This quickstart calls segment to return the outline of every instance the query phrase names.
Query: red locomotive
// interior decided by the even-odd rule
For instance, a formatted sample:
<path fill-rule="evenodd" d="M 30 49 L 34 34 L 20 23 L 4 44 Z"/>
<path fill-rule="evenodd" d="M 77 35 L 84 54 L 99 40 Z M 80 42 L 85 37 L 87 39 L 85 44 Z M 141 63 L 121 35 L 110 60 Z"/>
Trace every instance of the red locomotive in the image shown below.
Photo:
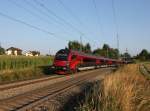
<path fill-rule="evenodd" d="M 95 56 L 83 53 L 84 52 L 75 51 L 67 49 L 62 49 L 60 50 L 56 53 L 56 54 L 53 64 L 52 68 L 54 69 L 55 73 L 62 74 L 70 73 L 72 72 L 76 72 L 80 70 L 94 69 L 96 68 L 110 66 L 116 66 L 122 64 L 122 61 L 117 60 L 113 59 L 106 58 L 102 57 Z"/>

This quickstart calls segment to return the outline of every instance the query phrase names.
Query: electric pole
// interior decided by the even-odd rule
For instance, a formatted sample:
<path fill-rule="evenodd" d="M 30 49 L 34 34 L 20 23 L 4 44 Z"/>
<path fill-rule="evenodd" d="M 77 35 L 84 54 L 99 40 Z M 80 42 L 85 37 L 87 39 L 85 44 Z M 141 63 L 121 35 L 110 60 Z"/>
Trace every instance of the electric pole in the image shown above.
<path fill-rule="evenodd" d="M 119 48 L 119 36 L 117 32 L 117 43 L 118 55 L 118 59 L 120 58 L 119 51 L 120 53 Z"/>
<path fill-rule="evenodd" d="M 82 53 L 82 35 L 80 35 L 80 50 Z"/>

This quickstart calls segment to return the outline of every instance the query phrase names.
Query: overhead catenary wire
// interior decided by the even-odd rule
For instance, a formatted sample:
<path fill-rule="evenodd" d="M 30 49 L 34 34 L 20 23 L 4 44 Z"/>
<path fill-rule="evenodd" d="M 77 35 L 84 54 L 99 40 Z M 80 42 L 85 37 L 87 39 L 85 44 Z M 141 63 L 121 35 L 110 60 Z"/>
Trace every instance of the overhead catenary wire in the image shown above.
<path fill-rule="evenodd" d="M 75 27 L 71 24 L 62 18 L 60 17 L 51 10 L 47 8 L 44 4 L 36 0 L 34 0 L 35 3 L 47 12 L 50 13 L 48 14 L 43 11 L 42 11 L 35 6 L 30 2 L 29 2 L 26 0 L 23 1 L 25 2 L 32 7 L 37 10 L 42 14 L 46 15 L 47 17 L 52 18 L 48 15 L 50 14 L 55 17 L 58 19 L 56 20 L 57 19 L 53 19 L 55 22 L 59 24 L 64 26 L 65 25 L 69 26 L 69 27 L 75 31 L 81 36 L 82 35 L 83 37 L 84 33 L 79 30 L 79 29 Z M 57 21 L 61 21 L 64 23 L 59 22 Z"/>
<path fill-rule="evenodd" d="M 24 21 L 17 19 L 8 15 L 4 13 L 0 12 L 0 16 L 2 16 L 8 19 L 13 21 L 24 25 L 33 29 L 40 31 L 49 35 L 52 35 L 50 37 L 56 38 L 59 39 L 66 41 L 70 41 L 65 39 L 64 39 L 57 36 L 53 33 L 43 29 L 39 27 L 33 25 Z"/>
<path fill-rule="evenodd" d="M 81 25 L 83 25 L 83 24 L 79 18 L 73 13 L 71 9 L 64 4 L 62 0 L 57 0 L 64 8 L 76 21 Z"/>
<path fill-rule="evenodd" d="M 38 14 L 33 11 L 31 11 L 31 10 L 27 8 L 22 5 L 21 5 L 16 2 L 12 0 L 8 0 L 9 2 L 13 4 L 19 8 L 21 8 L 27 12 L 28 13 L 35 17 L 40 19 L 40 21 L 42 21 L 46 23 L 47 24 L 51 24 L 51 22 L 50 22 L 46 19 L 43 17 L 42 17 Z M 67 32 L 65 31 L 65 33 L 69 33 Z M 62 31 L 64 28 L 62 29 L 61 27 Z M 60 28 L 60 27 L 59 26 L 59 28 Z M 58 34 L 57 33 L 57 35 L 58 35 Z"/>
<path fill-rule="evenodd" d="M 5 17 L 10 19 L 11 17 L 11 20 L 21 23 L 31 28 L 34 28 L 35 29 L 43 32 L 54 36 L 55 37 L 60 39 L 60 37 L 56 36 L 56 34 L 52 33 L 50 33 L 50 32 L 39 27 L 33 25 L 24 21 L 14 18 L 3 13 L 3 15 L 1 12 L 1 16 L 4 16 L 5 14 Z M 29 13 L 35 16 L 38 16 L 38 14 L 33 14 L 34 12 L 33 11 L 26 8 L 23 9 L 29 12 Z M 38 12 L 43 13 L 44 11 L 39 10 L 37 7 L 36 10 L 38 9 Z M 43 15 L 47 15 L 45 16 L 50 17 L 49 14 L 44 13 Z M 81 32 L 79 32 L 81 37 L 82 36 L 85 35 Z M 25 0 L 23 0 L 27 3 L 31 3 L 29 2 Z M 30 4 L 31 8 L 32 7 L 35 5 L 31 4 L 33 5 Z M 55 21 L 58 22 L 58 20 Z M 20 5 L 19 7 L 21 7 Z M 69 41 L 68 39 L 67 41 Z M 34 8 L 35 8 L 36 7 L 34 7 Z M 65 40 L 66 40 L 67 39 L 65 39 Z M 61 38 L 61 39 L 62 39 L 62 38 Z M 64 39 L 63 39 L 63 40 L 64 40 Z"/>
<path fill-rule="evenodd" d="M 114 2 L 114 0 L 112 0 L 112 8 L 114 21 L 115 29 L 115 33 L 117 41 L 117 46 L 118 52 L 120 50 L 119 47 L 120 49 L 119 42 L 120 42 L 119 39 L 119 30 L 118 32 L 119 28 L 118 30 L 118 24 L 117 20 L 115 7 Z M 119 52 L 118 54 L 118 59 L 119 57 Z"/>
<path fill-rule="evenodd" d="M 118 24 L 117 20 L 115 7 L 114 4 L 114 0 L 112 0 L 112 8 L 114 21 L 115 26 L 116 34 L 118 34 Z"/>
<path fill-rule="evenodd" d="M 102 33 L 100 34 L 104 34 L 103 30 L 100 16 L 98 12 L 98 7 L 97 9 L 96 1 L 95 0 L 91 0 L 93 1 L 93 4 L 95 9 L 97 20 L 98 25 L 99 27 L 99 31 Z"/>
<path fill-rule="evenodd" d="M 66 6 L 62 0 L 57 0 L 64 8 L 72 17 L 73 18 L 81 25 L 79 26 L 83 26 L 81 27 L 85 26 L 87 29 L 87 25 L 86 27 L 84 23 L 83 25 L 83 21 L 82 23 L 81 20 L 74 14 L 70 8 Z M 81 33 L 80 38 L 83 36 L 84 38 L 89 40 L 90 42 L 92 40 L 94 43 L 94 45 L 97 44 L 97 41 L 96 41 L 92 39 L 87 37 L 88 36 L 84 36 L 82 35 L 86 35 L 84 34 L 86 33 L 82 34 Z M 91 34 L 93 33 L 88 33 Z M 93 35 L 92 34 L 92 36 L 93 36 Z"/>
<path fill-rule="evenodd" d="M 31 14 L 33 16 L 34 16 L 47 23 L 51 23 L 50 22 L 39 15 L 30 10 L 22 5 L 19 4 L 13 0 L 8 0 L 8 1 L 18 7 L 23 9 L 27 12 Z"/>
<path fill-rule="evenodd" d="M 62 21 L 67 25 L 78 33 L 81 34 L 83 34 L 83 32 L 82 32 L 77 28 L 75 27 L 70 23 L 61 17 L 59 16 L 54 12 L 48 8 L 42 3 L 36 0 L 34 0 L 35 3 L 41 7 L 46 11 L 55 17 L 59 20 Z"/>
<path fill-rule="evenodd" d="M 64 24 L 57 20 L 52 18 L 51 16 L 38 8 L 30 2 L 26 0 L 22 0 L 32 8 L 42 15 L 46 16 L 49 20 L 50 18 L 54 21 L 56 21 L 54 22 L 61 25 L 65 25 Z"/>
<path fill-rule="evenodd" d="M 86 36 L 85 37 L 85 33 L 84 33 L 80 30 L 77 28 L 73 26 L 75 25 L 73 25 L 61 17 L 59 16 L 54 12 L 48 8 L 42 3 L 37 0 L 34 0 L 35 3 L 41 7 L 46 11 L 58 19 L 58 20 L 62 21 L 71 28 L 78 33 L 80 37 L 81 37 L 81 36 L 90 41 L 93 41 L 93 38 L 92 40 L 90 39 Z M 94 43 L 96 43 L 95 40 Z"/>

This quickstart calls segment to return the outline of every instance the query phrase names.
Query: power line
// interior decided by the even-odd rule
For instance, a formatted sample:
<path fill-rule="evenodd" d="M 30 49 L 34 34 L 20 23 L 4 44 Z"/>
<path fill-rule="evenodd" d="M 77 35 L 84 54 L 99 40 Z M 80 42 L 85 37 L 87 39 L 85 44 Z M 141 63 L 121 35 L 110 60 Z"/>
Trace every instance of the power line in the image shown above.
<path fill-rule="evenodd" d="M 98 12 L 98 8 L 97 8 L 95 0 L 91 0 L 93 1 L 93 3 L 96 13 L 98 25 L 101 32 L 102 33 L 104 34 L 102 26 L 100 19 L 99 13 Z"/>
<path fill-rule="evenodd" d="M 43 3 L 39 2 L 40 1 L 34 0 L 36 4 L 37 4 L 42 7 L 41 7 L 54 16 L 59 20 L 62 21 L 74 30 L 79 33 L 80 36 L 82 36 L 90 41 L 92 40 L 88 38 L 87 36 L 84 36 L 86 34 L 82 32 L 78 29 L 75 27 L 74 26 L 59 16 L 51 10 L 49 9 Z M 97 43 L 94 41 L 94 43 Z M 92 39 L 93 40 L 93 39 Z"/>
<path fill-rule="evenodd" d="M 118 25 L 117 21 L 116 12 L 114 4 L 114 0 L 112 0 L 112 9 L 113 13 L 114 21 L 116 32 L 117 34 L 118 32 Z"/>
<path fill-rule="evenodd" d="M 34 5 L 30 2 L 26 1 L 28 0 L 23 0 L 23 1 L 35 10 L 41 14 L 47 17 L 48 18 L 50 18 L 58 24 L 62 25 L 64 24 L 60 22 L 55 19 L 54 19 L 50 16 L 48 15 L 50 14 L 48 14 L 43 11 L 39 9 Z"/>
<path fill-rule="evenodd" d="M 115 31 L 116 35 L 117 41 L 117 47 L 118 51 L 120 50 L 119 47 L 120 49 L 119 43 L 119 39 L 118 26 L 117 20 L 115 7 L 114 4 L 114 0 L 112 0 L 112 8 L 114 20 L 115 28 L 116 33 Z M 119 53 L 118 52 L 118 57 L 119 57 Z"/>
<path fill-rule="evenodd" d="M 62 0 L 57 0 L 64 8 L 76 21 L 81 25 L 83 25 L 83 24 L 78 17 L 74 14 L 73 13 L 71 9 L 64 4 Z"/>
<path fill-rule="evenodd" d="M 73 13 L 71 9 L 64 4 L 62 0 L 57 0 L 64 8 L 72 17 L 73 18 L 82 26 L 85 26 L 86 28 L 88 27 L 84 25 L 86 24 L 83 24 L 79 18 L 74 14 Z M 94 43 L 95 44 L 97 42 L 92 39 L 87 37 L 88 36 L 83 36 L 83 34 L 81 36 L 80 34 L 80 38 L 82 36 L 90 41 L 92 40 Z M 89 34 L 93 34 L 91 33 L 90 33 Z M 85 35 L 85 32 L 84 34 Z M 93 36 L 94 35 L 92 35 L 92 36 Z"/>
<path fill-rule="evenodd" d="M 33 16 L 37 17 L 38 18 L 44 22 L 50 24 L 51 24 L 48 20 L 42 17 L 34 12 L 27 8 L 22 5 L 21 5 L 16 2 L 12 0 L 8 0 L 9 2 L 13 4 L 19 8 L 21 8 L 25 10 L 27 12 Z M 66 30 L 65 33 L 67 33 Z M 60 27 L 59 26 L 59 28 L 60 28 Z"/>
<path fill-rule="evenodd" d="M 83 33 L 79 31 L 77 28 L 76 28 L 74 26 L 66 21 L 62 18 L 56 15 L 54 12 L 49 9 L 45 5 L 37 1 L 37 0 L 34 0 L 34 1 L 37 5 L 39 5 L 40 7 L 43 8 L 43 9 L 58 19 L 58 20 L 55 19 L 52 20 L 55 21 L 58 24 L 65 26 L 64 24 L 67 24 L 68 26 L 71 27 L 73 30 L 76 30 L 76 32 L 78 32 L 80 35 L 83 35 Z M 35 6 L 31 2 L 28 2 L 27 0 L 24 0 L 24 2 L 25 2 L 40 13 L 48 17 L 48 18 L 53 18 L 49 16 L 50 15 L 44 12 L 44 11 L 42 11 Z M 63 21 L 63 23 L 60 22 L 59 21 Z M 58 21 L 58 20 L 60 20 Z"/>
<path fill-rule="evenodd" d="M 51 23 L 49 21 L 43 18 L 37 14 L 23 6 L 24 5 L 21 5 L 16 2 L 12 0 L 7 0 L 16 6 L 23 9 L 27 12 L 31 14 L 32 16 L 36 16 L 34 17 L 41 18 L 39 19 L 47 23 Z"/>
<path fill-rule="evenodd" d="M 51 17 L 49 15 L 40 10 L 30 2 L 29 2 L 26 0 L 23 1 L 25 2 L 31 6 L 33 8 L 37 10 L 39 11 L 37 12 L 40 12 L 42 14 L 48 16 L 46 17 Z M 36 14 L 28 9 L 19 5 L 18 3 L 12 1 L 16 6 L 24 9 L 25 10 L 29 13 L 35 16 L 40 17 L 38 16 L 40 15 Z M 49 34 L 49 32 L 38 27 L 34 27 L 34 29 L 35 29 L 39 28 L 37 29 L 43 32 L 47 32 L 46 33 L 48 32 Z M 84 34 L 83 33 L 78 31 L 80 34 L 80 36 Z M 28 25 L 26 24 L 30 25 L 31 28 L 31 25 L 27 23 L 25 24 Z M 57 22 L 56 19 L 55 22 Z M 32 27 L 33 29 L 33 24 Z M 41 4 L 40 3 L 40 5 L 41 5 Z M 25 22 L 24 21 L 24 23 L 25 23 Z"/>
<path fill-rule="evenodd" d="M 62 18 L 55 13 L 44 5 L 44 4 L 36 0 L 34 0 L 34 2 L 45 10 L 49 13 L 55 17 L 59 20 L 62 21 L 74 30 L 80 34 L 84 34 L 82 32 L 75 27 L 73 25 Z"/>
<path fill-rule="evenodd" d="M 63 39 L 56 36 L 55 34 L 45 30 L 36 26 L 30 24 L 21 20 L 14 18 L 8 15 L 1 12 L 0 11 L 0 15 L 6 18 L 16 22 L 19 23 L 20 23 L 29 27 L 36 30 L 40 31 L 49 35 L 53 35 L 50 37 L 53 37 L 67 41 L 69 41 L 64 39 Z"/>
<path fill-rule="evenodd" d="M 86 34 L 80 31 L 80 30 L 73 26 L 73 25 L 62 18 L 55 13 L 44 5 L 44 4 L 36 0 L 34 0 L 34 2 L 48 12 L 59 20 L 64 22 L 64 23 L 70 27 L 78 33 L 79 33 L 80 36 L 82 36 L 90 41 L 92 40 L 90 39 L 89 38 L 84 36 Z M 95 41 L 94 42 L 95 44 Z"/>

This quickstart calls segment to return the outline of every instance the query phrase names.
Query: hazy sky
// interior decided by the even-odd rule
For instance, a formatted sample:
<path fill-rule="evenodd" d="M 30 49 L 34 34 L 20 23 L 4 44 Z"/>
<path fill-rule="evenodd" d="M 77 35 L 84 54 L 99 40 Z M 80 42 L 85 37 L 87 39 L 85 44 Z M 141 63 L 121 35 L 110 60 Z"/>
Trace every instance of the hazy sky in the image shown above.
<path fill-rule="evenodd" d="M 85 45 L 85 43 L 90 42 L 93 50 L 98 47 L 102 47 L 103 43 L 108 43 L 112 47 L 116 48 L 117 44 L 116 33 L 118 32 L 120 41 L 120 49 L 123 53 L 127 48 L 130 54 L 136 54 L 141 51 L 144 47 L 150 51 L 150 44 L 149 46 L 150 38 L 150 0 L 114 0 L 114 7 L 116 16 L 114 16 L 112 5 L 112 0 L 0 0 L 0 41 L 3 47 L 6 48 L 13 46 L 23 49 L 24 51 L 33 50 L 38 50 L 44 53 L 54 53 L 67 45 L 68 40 L 80 40 L 80 36 L 82 35 L 82 41 Z M 27 23 L 28 26 L 24 24 L 14 21 L 14 19 L 20 20 L 20 22 Z M 116 29 L 116 23 L 118 26 L 118 31 Z M 39 30 L 47 31 L 48 32 L 43 32 Z M 12 17 L 11 20 L 8 16 Z"/>

